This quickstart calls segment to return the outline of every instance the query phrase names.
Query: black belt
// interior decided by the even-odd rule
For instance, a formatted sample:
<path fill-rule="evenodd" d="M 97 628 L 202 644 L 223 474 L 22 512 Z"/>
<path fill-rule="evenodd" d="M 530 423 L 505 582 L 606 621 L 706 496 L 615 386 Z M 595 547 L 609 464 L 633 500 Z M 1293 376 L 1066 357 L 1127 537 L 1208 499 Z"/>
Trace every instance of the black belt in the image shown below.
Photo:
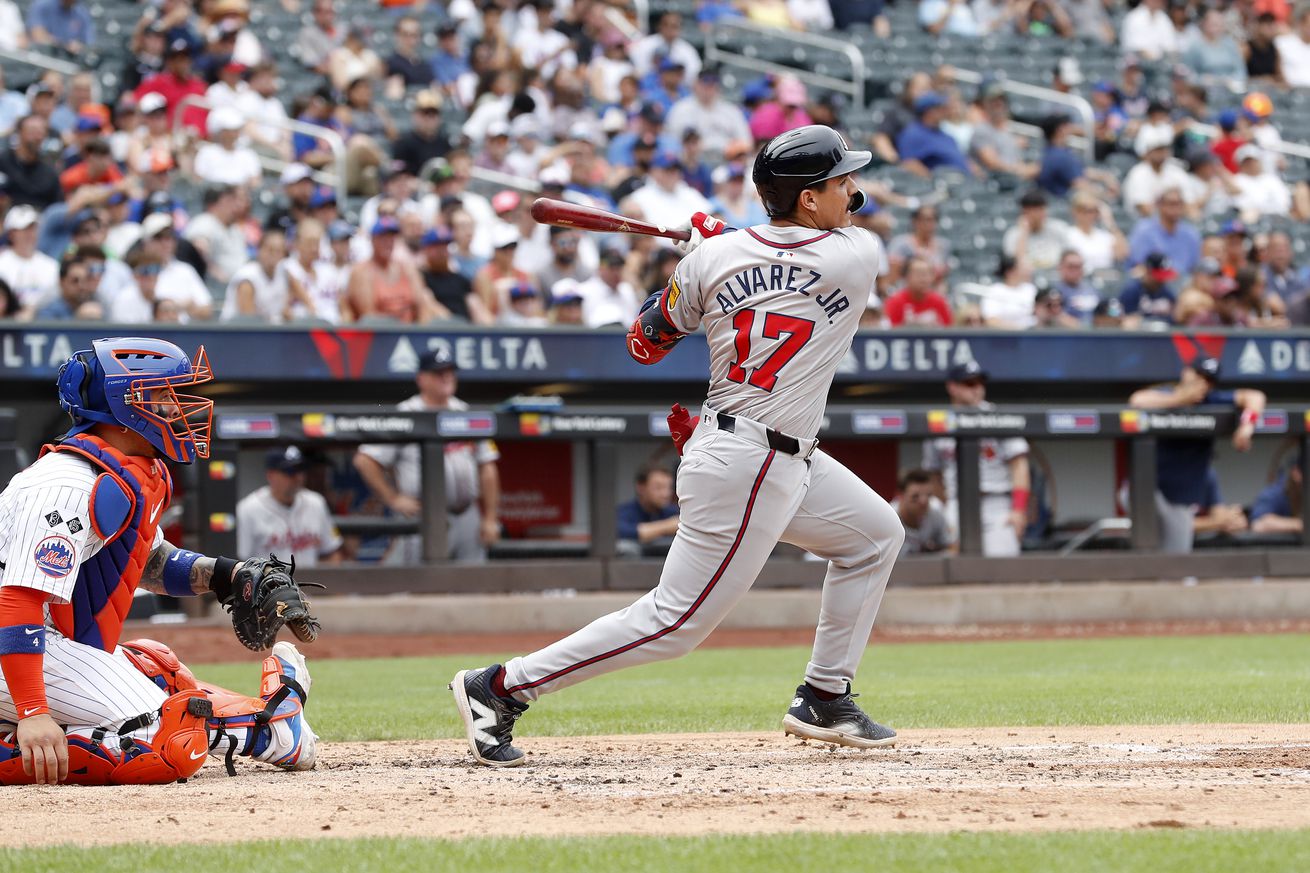
<path fill-rule="evenodd" d="M 771 428 L 765 428 L 767 442 L 770 448 L 792 455 L 800 455 L 801 447 L 797 439 L 781 433 Z M 736 417 L 722 412 L 716 412 L 718 429 L 731 433 L 735 433 L 736 423 Z"/>

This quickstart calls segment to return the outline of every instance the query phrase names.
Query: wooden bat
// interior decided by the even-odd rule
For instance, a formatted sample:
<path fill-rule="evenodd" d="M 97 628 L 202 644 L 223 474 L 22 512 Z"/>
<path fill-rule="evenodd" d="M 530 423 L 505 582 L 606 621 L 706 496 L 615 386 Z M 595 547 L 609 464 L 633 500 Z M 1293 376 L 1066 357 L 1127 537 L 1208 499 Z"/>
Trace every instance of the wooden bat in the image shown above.
<path fill-rule="evenodd" d="M 690 240 L 690 232 L 668 229 L 664 227 L 604 210 L 549 198 L 538 198 L 531 205 L 531 215 L 535 221 L 542 224 L 601 232 L 620 232 L 656 236 L 683 241 Z"/>

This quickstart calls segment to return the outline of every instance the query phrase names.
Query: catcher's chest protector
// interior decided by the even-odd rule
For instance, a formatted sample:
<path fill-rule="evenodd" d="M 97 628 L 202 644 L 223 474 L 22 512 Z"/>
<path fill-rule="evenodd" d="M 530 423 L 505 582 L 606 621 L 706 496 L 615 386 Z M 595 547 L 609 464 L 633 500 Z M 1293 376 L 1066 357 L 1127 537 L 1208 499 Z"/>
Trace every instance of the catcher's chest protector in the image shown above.
<path fill-rule="evenodd" d="M 102 549 L 80 566 L 70 603 L 48 606 L 55 627 L 68 639 L 112 652 L 118 643 L 124 621 L 132 605 L 133 596 L 151 552 L 160 517 L 171 501 L 171 478 L 165 465 L 160 461 L 124 455 L 95 436 L 79 435 L 41 450 L 76 453 L 102 471 L 92 490 L 89 511 L 92 530 L 106 543 Z"/>

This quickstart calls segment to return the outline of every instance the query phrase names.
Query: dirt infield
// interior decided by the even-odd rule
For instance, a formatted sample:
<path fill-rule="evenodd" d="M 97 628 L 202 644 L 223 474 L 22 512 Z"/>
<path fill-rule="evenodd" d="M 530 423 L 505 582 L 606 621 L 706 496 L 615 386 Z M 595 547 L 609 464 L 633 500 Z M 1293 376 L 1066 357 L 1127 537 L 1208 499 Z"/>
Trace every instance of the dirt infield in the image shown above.
<path fill-rule="evenodd" d="M 1037 639 L 1069 639 L 1156 635 L 1160 636 L 1271 633 L 1310 634 L 1310 620 L 1285 620 L 1281 621 L 1200 621 L 914 626 L 876 626 L 871 643 Z M 301 648 L 310 659 L 333 658 L 420 656 L 531 651 L 559 639 L 559 633 L 381 635 L 325 633 L 316 643 Z M 127 629 L 123 639 L 146 637 L 166 643 L 189 665 L 248 660 L 254 656 L 237 642 L 229 626 L 217 623 L 168 625 L 133 622 Z M 719 628 L 704 645 L 711 647 L 810 645 L 815 635 L 812 628 L 754 630 Z"/>
<path fill-rule="evenodd" d="M 325 744 L 315 772 L 288 774 L 246 764 L 230 779 L 216 761 L 183 785 L 121 788 L 33 787 L 4 790 L 9 824 L 0 834 L 0 846 L 78 843 L 222 841 L 292 836 L 471 836 L 500 835 L 685 834 L 800 831 L 882 832 L 975 830 L 1036 831 L 1101 828 L 1274 828 L 1310 826 L 1310 727 L 1285 725 L 1015 728 L 906 731 L 895 749 L 859 751 L 806 744 L 771 733 L 558 738 L 524 738 L 530 764 L 510 771 L 473 767 L 463 742 Z"/>

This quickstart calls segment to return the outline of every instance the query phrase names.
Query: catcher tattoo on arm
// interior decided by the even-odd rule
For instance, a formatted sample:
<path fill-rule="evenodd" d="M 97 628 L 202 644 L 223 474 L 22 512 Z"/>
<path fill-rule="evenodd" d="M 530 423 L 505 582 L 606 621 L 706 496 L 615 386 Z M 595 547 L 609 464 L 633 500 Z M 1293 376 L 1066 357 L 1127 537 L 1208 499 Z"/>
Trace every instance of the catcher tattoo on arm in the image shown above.
<path fill-rule="evenodd" d="M 298 583 L 294 577 L 294 559 L 288 564 L 271 555 L 267 560 L 254 558 L 240 561 L 224 557 L 206 557 L 164 542 L 152 552 L 143 571 L 140 586 L 155 593 L 173 596 L 195 595 L 213 592 L 222 606 L 231 614 L 234 632 L 241 643 L 251 650 L 260 651 L 271 648 L 284 624 L 301 642 L 312 642 L 318 637 L 321 627 L 302 591 L 302 587 L 326 587 L 317 583 Z"/>

